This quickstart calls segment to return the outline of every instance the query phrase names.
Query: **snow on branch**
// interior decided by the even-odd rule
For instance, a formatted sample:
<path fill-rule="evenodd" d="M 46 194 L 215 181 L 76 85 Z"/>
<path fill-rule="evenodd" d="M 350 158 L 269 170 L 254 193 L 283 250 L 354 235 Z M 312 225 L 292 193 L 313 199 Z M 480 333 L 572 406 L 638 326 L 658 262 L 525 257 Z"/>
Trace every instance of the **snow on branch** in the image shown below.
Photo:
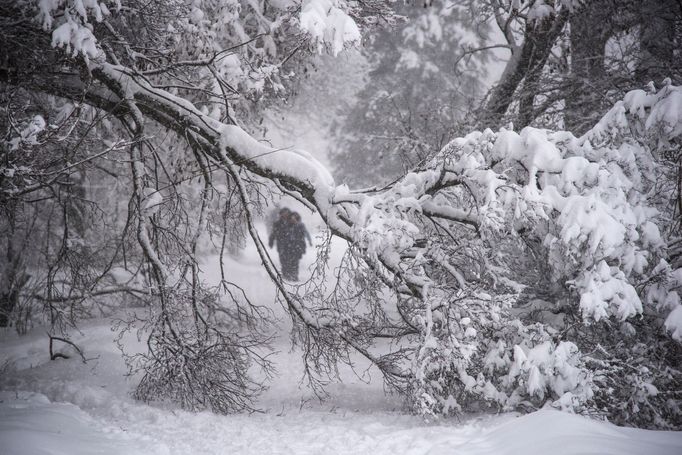
<path fill-rule="evenodd" d="M 236 179 L 240 168 L 264 178 L 280 180 L 315 206 L 332 231 L 354 244 L 368 265 L 375 264 L 393 277 L 398 297 L 396 310 L 406 327 L 419 327 L 422 347 L 415 351 L 414 376 L 418 384 L 415 407 L 420 412 L 446 412 L 458 409 L 452 399 L 455 388 L 508 407 L 518 405 L 517 387 L 530 384 L 523 392 L 540 400 L 552 396 L 557 407 L 583 406 L 592 396 L 591 378 L 578 353 L 571 354 L 570 363 L 549 369 L 547 356 L 524 367 L 514 376 L 486 376 L 476 365 L 487 368 L 520 353 L 515 337 L 536 337 L 523 348 L 530 351 L 551 341 L 553 330 L 527 327 L 518 320 L 504 331 L 500 321 L 511 318 L 515 291 L 524 288 L 523 275 L 517 268 L 512 235 L 532 239 L 546 256 L 544 273 L 577 294 L 583 322 L 589 325 L 612 317 L 621 322 L 641 314 L 654 297 L 643 300 L 636 287 L 657 272 L 657 261 L 665 256 L 664 243 L 656 226 L 658 212 L 648 197 L 654 152 L 640 132 L 673 141 L 678 127 L 668 122 L 680 116 L 675 106 L 681 89 L 670 86 L 642 104 L 625 103 L 611 111 L 594 129 L 580 139 L 567 132 L 554 132 L 527 127 L 519 132 L 508 130 L 475 132 L 451 142 L 429 162 L 384 189 L 357 193 L 338 185 L 317 161 L 303 152 L 275 149 L 260 143 L 235 125 L 223 124 L 202 113 L 187 101 L 150 85 L 144 78 L 120 66 L 101 63 L 92 73 L 106 84 L 118 86 L 151 117 L 180 133 L 191 130 L 206 142 L 205 153 L 217 162 L 228 160 Z M 347 317 L 318 318 L 294 296 L 287 295 L 292 309 L 304 324 L 319 331 L 336 332 L 339 340 L 353 346 L 353 340 L 344 336 Z M 678 335 L 679 304 L 667 310 L 667 330 Z M 456 382 L 433 390 L 433 380 L 441 381 L 456 370 Z M 570 381 L 557 385 L 563 370 L 575 372 Z M 566 347 L 560 344 L 547 351 L 559 353 Z M 363 343 L 354 345 L 361 352 L 369 352 Z M 522 373 L 529 376 L 520 383 L 515 379 Z M 395 366 L 382 365 L 386 371 L 397 371 Z M 510 368 L 516 363 L 506 362 L 500 368 Z"/>
<path fill-rule="evenodd" d="M 168 287 L 171 259 L 156 251 L 147 232 L 156 226 L 147 219 L 154 215 L 146 195 L 142 129 L 154 122 L 186 141 L 199 159 L 229 175 L 244 209 L 242 216 L 270 278 L 275 282 L 314 359 L 313 367 L 327 371 L 352 348 L 370 360 L 401 390 L 409 394 L 414 411 L 428 415 L 458 412 L 472 401 L 502 408 L 553 406 L 577 410 L 590 406 L 604 377 L 618 382 L 620 364 L 598 356 L 603 343 L 617 347 L 621 337 L 601 328 L 617 325 L 631 335 L 637 322 L 652 314 L 664 321 L 639 330 L 666 331 L 679 341 L 682 328 L 680 304 L 681 270 L 668 256 L 665 233 L 661 232 L 667 198 L 660 189 L 659 152 L 669 152 L 682 133 L 682 89 L 669 84 L 659 91 L 633 91 L 613 107 L 594 128 L 579 138 L 568 132 L 531 128 L 476 131 L 450 142 L 429 160 L 384 188 L 356 192 L 336 183 L 328 171 L 307 152 L 265 146 L 237 125 L 230 115 L 216 115 L 198 107 L 176 90 L 154 83 L 164 74 L 144 73 L 109 51 L 106 60 L 89 38 L 90 16 L 99 21 L 97 10 L 90 1 L 44 2 L 39 3 L 42 25 L 52 32 L 52 46 L 72 47 L 70 53 L 86 57 L 84 70 L 56 80 L 49 88 L 62 97 L 82 97 L 94 106 L 114 113 L 140 143 L 130 148 L 139 244 L 155 270 L 163 304 L 177 309 L 176 317 L 192 313 L 198 328 L 200 322 L 193 291 Z M 351 243 L 342 283 L 355 293 L 337 289 L 330 295 L 318 291 L 301 295 L 283 284 L 253 225 L 252 200 L 245 182 L 256 180 L 296 195 L 316 209 L 332 233 Z M 162 360 L 141 391 L 155 395 L 158 383 L 179 359 L 200 370 L 213 354 L 211 336 L 218 336 L 221 359 L 232 354 L 230 337 L 218 332 L 210 336 L 185 321 L 160 318 L 155 322 Z M 328 42 L 335 53 L 359 35 L 342 2 L 311 0 L 303 4 L 300 24 L 316 39 Z M 227 380 L 244 386 L 250 350 L 240 351 L 237 377 Z M 180 383 L 177 395 L 195 404 L 193 384 Z M 383 337 L 399 340 L 382 355 L 374 352 L 385 347 L 374 340 Z M 539 1 L 532 12 L 538 19 L 548 14 L 549 5 Z M 597 375 L 587 365 L 595 362 L 608 372 Z M 192 11 L 190 23 L 202 23 L 201 11 Z M 73 91 L 73 77 L 88 79 Z M 224 372 L 209 368 L 208 378 Z M 584 356 L 579 349 L 592 349 L 592 356 Z"/>
<path fill-rule="evenodd" d="M 300 19 L 300 25 L 303 30 L 308 32 L 317 44 L 318 52 L 322 52 L 328 46 L 332 54 L 336 56 L 349 45 L 356 44 L 361 40 L 360 30 L 354 20 L 344 10 L 348 8 L 344 0 L 304 0 L 301 8 Z"/>

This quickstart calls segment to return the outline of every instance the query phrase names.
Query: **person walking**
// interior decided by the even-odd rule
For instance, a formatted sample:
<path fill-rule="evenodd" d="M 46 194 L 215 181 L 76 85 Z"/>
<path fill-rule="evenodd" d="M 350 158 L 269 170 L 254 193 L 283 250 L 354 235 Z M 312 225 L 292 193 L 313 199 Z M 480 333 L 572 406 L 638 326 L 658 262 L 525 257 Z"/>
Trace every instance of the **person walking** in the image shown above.
<path fill-rule="evenodd" d="M 312 239 L 307 229 L 301 220 L 301 216 L 297 212 L 293 212 L 285 207 L 280 209 L 278 219 L 273 223 L 268 242 L 270 249 L 276 244 L 281 266 L 281 272 L 284 279 L 292 281 L 298 281 L 298 273 L 300 261 L 306 250 L 306 241 L 309 246 L 312 246 Z"/>
<path fill-rule="evenodd" d="M 291 245 L 291 268 L 292 278 L 294 281 L 298 281 L 298 277 L 299 263 L 306 250 L 306 241 L 308 246 L 312 246 L 312 239 L 305 225 L 302 223 L 300 214 L 296 212 L 290 212 L 289 217 L 289 222 Z"/>
<path fill-rule="evenodd" d="M 298 264 L 294 259 L 295 255 L 295 250 L 293 238 L 293 227 L 290 218 L 291 212 L 288 208 L 284 207 L 279 211 L 279 218 L 273 223 L 268 242 L 269 247 L 272 248 L 276 244 L 281 266 L 281 272 L 284 279 L 291 280 L 296 280 Z M 294 262 L 296 266 L 296 273 L 294 273 Z"/>

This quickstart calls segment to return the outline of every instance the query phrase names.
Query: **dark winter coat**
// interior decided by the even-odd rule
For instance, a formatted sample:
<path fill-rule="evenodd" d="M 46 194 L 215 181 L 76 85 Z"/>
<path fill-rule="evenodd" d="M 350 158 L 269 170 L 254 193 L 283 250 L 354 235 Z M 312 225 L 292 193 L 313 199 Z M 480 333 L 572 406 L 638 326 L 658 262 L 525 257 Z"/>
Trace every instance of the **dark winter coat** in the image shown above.
<path fill-rule="evenodd" d="M 279 254 L 298 258 L 302 257 L 306 250 L 306 240 L 312 244 L 310 235 L 305 227 L 302 223 L 292 223 L 286 220 L 280 220 L 274 223 L 272 231 L 269 238 L 269 246 L 271 247 L 276 243 L 277 249 Z"/>
<path fill-rule="evenodd" d="M 280 254 L 290 255 L 294 251 L 293 245 L 294 243 L 292 225 L 286 220 L 279 219 L 273 224 L 273 228 L 269 238 L 269 246 L 272 247 L 276 242 L 277 249 Z"/>
<path fill-rule="evenodd" d="M 299 258 L 303 256 L 306 250 L 306 240 L 311 244 L 311 239 L 309 234 L 303 223 L 298 223 L 291 225 L 292 253 Z"/>

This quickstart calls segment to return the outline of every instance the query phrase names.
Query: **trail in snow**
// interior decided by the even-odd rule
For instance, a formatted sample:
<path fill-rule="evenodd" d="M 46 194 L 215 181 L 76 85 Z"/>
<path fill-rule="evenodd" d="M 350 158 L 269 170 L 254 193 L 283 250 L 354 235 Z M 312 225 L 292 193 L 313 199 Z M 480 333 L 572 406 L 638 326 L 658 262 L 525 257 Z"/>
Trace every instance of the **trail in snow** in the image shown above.
<path fill-rule="evenodd" d="M 306 410 L 277 414 L 218 416 L 208 413 L 193 414 L 139 405 L 126 405 L 124 415 L 118 418 L 107 417 L 103 408 L 93 414 L 71 404 L 50 403 L 43 395 L 23 393 L 13 394 L 5 392 L 0 395 L 0 441 L 5 455 L 34 454 L 235 454 L 380 454 L 537 455 L 545 454 L 644 455 L 677 455 L 682 447 L 682 437 L 679 432 L 659 432 L 621 428 L 556 411 L 542 411 L 516 419 L 510 415 L 471 420 L 464 423 L 444 422 L 438 425 L 427 425 L 417 419 L 397 414 L 310 411 Z"/>
<path fill-rule="evenodd" d="M 444 419 L 432 424 L 406 414 L 398 397 L 385 395 L 380 378 L 371 369 L 367 372 L 372 378 L 356 376 L 348 367 L 341 370 L 342 382 L 329 385 L 327 401 L 319 401 L 301 379 L 303 369 L 300 353 L 290 348 L 284 310 L 276 305 L 272 308 L 282 320 L 282 330 L 275 342 L 275 361 L 279 374 L 256 404 L 262 412 L 221 416 L 209 412 L 188 413 L 166 403 L 144 404 L 135 401 L 129 396 L 139 378 L 126 376 L 126 366 L 114 341 L 117 335 L 107 319 L 86 321 L 73 339 L 94 359 L 85 364 L 76 357 L 66 360 L 49 361 L 44 329 L 38 328 L 21 338 L 8 331 L 0 334 L 0 365 L 7 364 L 0 376 L 0 452 L 4 455 L 55 454 L 159 454 L 398 454 L 519 455 L 551 454 L 676 455 L 682 452 L 682 432 L 657 432 L 623 428 L 555 411 L 542 411 L 521 417 L 514 414 L 471 416 L 462 421 Z M 272 304 L 275 293 L 249 245 L 239 259 L 230 259 L 230 278 L 243 285 L 259 303 Z M 133 353 L 144 348 L 143 343 L 129 333 L 124 338 L 126 349 Z M 203 269 L 207 280 L 216 281 L 220 273 L 214 263 L 207 261 Z M 332 267 L 340 260 L 345 245 L 341 242 L 334 245 Z M 303 261 L 302 270 L 314 260 L 314 252 L 309 251 Z M 368 366 L 358 359 L 358 371 L 362 372 Z M 309 228 L 315 222 L 308 218 Z"/>

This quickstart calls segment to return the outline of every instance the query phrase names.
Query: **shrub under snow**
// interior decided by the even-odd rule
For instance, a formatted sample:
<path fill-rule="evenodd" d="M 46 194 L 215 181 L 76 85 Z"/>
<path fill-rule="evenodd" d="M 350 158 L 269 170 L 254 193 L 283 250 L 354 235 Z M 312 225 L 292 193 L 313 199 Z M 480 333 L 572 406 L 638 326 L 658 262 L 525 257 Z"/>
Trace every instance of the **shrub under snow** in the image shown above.
<path fill-rule="evenodd" d="M 413 401 L 418 412 L 427 414 L 448 413 L 467 405 L 489 403 L 506 409 L 550 406 L 575 411 L 600 413 L 622 423 L 651 423 L 663 427 L 679 426 L 682 375 L 679 369 L 681 349 L 680 263 L 667 263 L 666 241 L 675 239 L 669 216 L 673 194 L 666 184 L 664 155 L 679 148 L 682 89 L 668 85 L 657 93 L 631 92 L 581 139 L 569 133 L 525 128 L 518 133 L 510 130 L 476 132 L 450 142 L 433 161 L 433 167 L 441 166 L 456 184 L 436 196 L 420 195 L 421 207 L 468 201 L 467 213 L 475 213 L 480 223 L 478 239 L 461 235 L 462 246 L 445 238 L 438 247 L 450 257 L 446 267 L 458 269 L 468 284 L 449 295 L 446 290 L 455 280 L 451 277 L 439 283 L 441 294 L 431 288 L 422 329 L 423 340 L 418 354 Z M 479 270 L 474 255 L 457 256 L 467 245 L 482 257 Z"/>

